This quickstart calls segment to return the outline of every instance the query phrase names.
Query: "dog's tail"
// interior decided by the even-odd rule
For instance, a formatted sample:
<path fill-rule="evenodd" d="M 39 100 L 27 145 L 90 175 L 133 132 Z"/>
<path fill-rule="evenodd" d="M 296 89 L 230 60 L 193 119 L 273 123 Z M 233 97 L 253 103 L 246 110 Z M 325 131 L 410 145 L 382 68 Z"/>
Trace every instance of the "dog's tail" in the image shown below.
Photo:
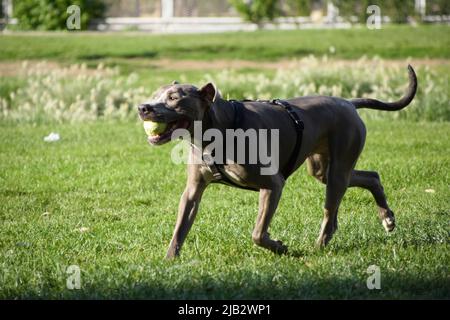
<path fill-rule="evenodd" d="M 400 110 L 409 105 L 415 96 L 417 89 L 417 79 L 416 74 L 414 70 L 411 65 L 408 65 L 409 79 L 409 85 L 408 89 L 406 93 L 400 100 L 393 102 L 384 102 L 374 99 L 366 99 L 362 98 L 352 99 L 350 101 L 357 109 L 362 108 L 366 108 L 379 110 L 390 111 L 395 111 Z"/>

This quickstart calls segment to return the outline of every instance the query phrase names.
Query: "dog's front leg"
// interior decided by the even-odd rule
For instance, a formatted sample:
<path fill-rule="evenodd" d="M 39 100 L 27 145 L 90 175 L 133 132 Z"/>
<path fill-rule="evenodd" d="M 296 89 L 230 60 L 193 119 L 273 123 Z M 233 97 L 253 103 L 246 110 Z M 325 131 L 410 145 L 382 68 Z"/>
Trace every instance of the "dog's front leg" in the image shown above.
<path fill-rule="evenodd" d="M 266 188 L 260 189 L 259 206 L 259 211 L 255 227 L 252 234 L 252 238 L 255 244 L 280 254 L 287 252 L 287 247 L 280 241 L 271 239 L 268 231 L 269 225 L 278 205 L 282 192 L 285 181 L 280 175 L 275 175 L 271 177 L 270 187 Z"/>
<path fill-rule="evenodd" d="M 181 197 L 179 205 L 177 221 L 171 242 L 170 243 L 166 258 L 170 259 L 178 256 L 184 241 L 192 225 L 199 207 L 200 200 L 206 185 L 205 183 L 200 181 L 193 183 L 188 181 L 188 183 Z"/>

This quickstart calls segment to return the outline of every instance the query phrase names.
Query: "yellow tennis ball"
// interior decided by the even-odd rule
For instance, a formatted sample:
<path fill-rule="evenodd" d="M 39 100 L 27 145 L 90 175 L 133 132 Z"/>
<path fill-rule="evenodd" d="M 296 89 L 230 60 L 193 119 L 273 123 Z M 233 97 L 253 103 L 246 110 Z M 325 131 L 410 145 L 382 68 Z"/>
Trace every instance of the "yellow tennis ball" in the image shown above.
<path fill-rule="evenodd" d="M 147 135 L 150 136 L 158 135 L 162 133 L 166 130 L 167 126 L 167 124 L 165 123 L 149 121 L 144 121 L 144 129 Z"/>

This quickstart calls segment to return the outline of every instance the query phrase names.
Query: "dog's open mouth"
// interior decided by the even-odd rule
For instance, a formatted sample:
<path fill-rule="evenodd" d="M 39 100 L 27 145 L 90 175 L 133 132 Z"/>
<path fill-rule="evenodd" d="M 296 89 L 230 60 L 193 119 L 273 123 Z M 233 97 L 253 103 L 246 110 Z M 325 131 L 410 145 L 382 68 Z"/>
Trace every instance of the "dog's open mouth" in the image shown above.
<path fill-rule="evenodd" d="M 177 129 L 188 129 L 190 122 L 185 118 L 180 119 L 166 123 L 162 122 L 157 122 L 145 120 L 144 123 L 144 129 L 148 137 L 148 142 L 153 145 L 160 145 L 170 141 L 172 133 Z"/>

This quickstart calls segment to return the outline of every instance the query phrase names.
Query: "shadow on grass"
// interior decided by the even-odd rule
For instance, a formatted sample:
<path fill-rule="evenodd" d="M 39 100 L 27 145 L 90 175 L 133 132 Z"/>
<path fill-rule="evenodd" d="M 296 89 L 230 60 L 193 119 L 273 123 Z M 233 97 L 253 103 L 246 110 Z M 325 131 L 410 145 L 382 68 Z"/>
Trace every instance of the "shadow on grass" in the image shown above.
<path fill-rule="evenodd" d="M 283 279 L 274 281 L 272 275 L 261 275 L 257 278 L 254 273 L 242 273 L 238 281 L 232 278 L 219 280 L 205 275 L 200 281 L 194 282 L 187 277 L 170 285 L 158 283 L 117 284 L 108 286 L 96 285 L 83 285 L 81 290 L 69 290 L 57 291 L 53 288 L 48 287 L 40 288 L 39 292 L 24 292 L 15 294 L 10 291 L 9 298 L 32 299 L 52 298 L 61 299 L 276 299 L 429 299 L 450 299 L 450 288 L 444 278 L 434 277 L 421 278 L 413 274 L 404 275 L 396 273 L 383 274 L 380 290 L 369 290 L 366 283 L 368 275 L 364 274 L 357 275 L 353 278 L 325 278 L 310 276 L 299 276 L 295 279 Z"/>
<path fill-rule="evenodd" d="M 154 58 L 156 57 L 158 53 L 154 51 L 142 51 L 144 52 L 129 53 L 125 53 L 103 54 L 92 54 L 80 55 L 76 58 L 83 60 L 99 60 L 109 58 L 123 58 L 127 59 L 140 58 Z"/>
<path fill-rule="evenodd" d="M 433 237 L 432 235 L 425 238 L 407 239 L 398 239 L 398 244 L 395 239 L 383 238 L 373 238 L 372 242 L 377 246 L 382 247 L 387 247 L 392 246 L 393 242 L 400 247 L 404 249 L 409 247 L 414 248 L 420 248 L 426 246 L 433 246 L 444 245 L 445 243 L 442 239 Z M 361 243 L 358 242 L 354 243 L 346 243 L 332 244 L 329 250 L 331 250 L 335 254 L 351 254 L 356 252 L 361 251 Z M 447 240 L 446 244 L 450 244 Z"/>
<path fill-rule="evenodd" d="M 30 192 L 26 191 L 16 190 L 4 189 L 6 190 L 0 190 L 0 195 L 6 197 L 12 197 L 23 196 L 27 196 L 35 194 L 35 192 Z"/>

